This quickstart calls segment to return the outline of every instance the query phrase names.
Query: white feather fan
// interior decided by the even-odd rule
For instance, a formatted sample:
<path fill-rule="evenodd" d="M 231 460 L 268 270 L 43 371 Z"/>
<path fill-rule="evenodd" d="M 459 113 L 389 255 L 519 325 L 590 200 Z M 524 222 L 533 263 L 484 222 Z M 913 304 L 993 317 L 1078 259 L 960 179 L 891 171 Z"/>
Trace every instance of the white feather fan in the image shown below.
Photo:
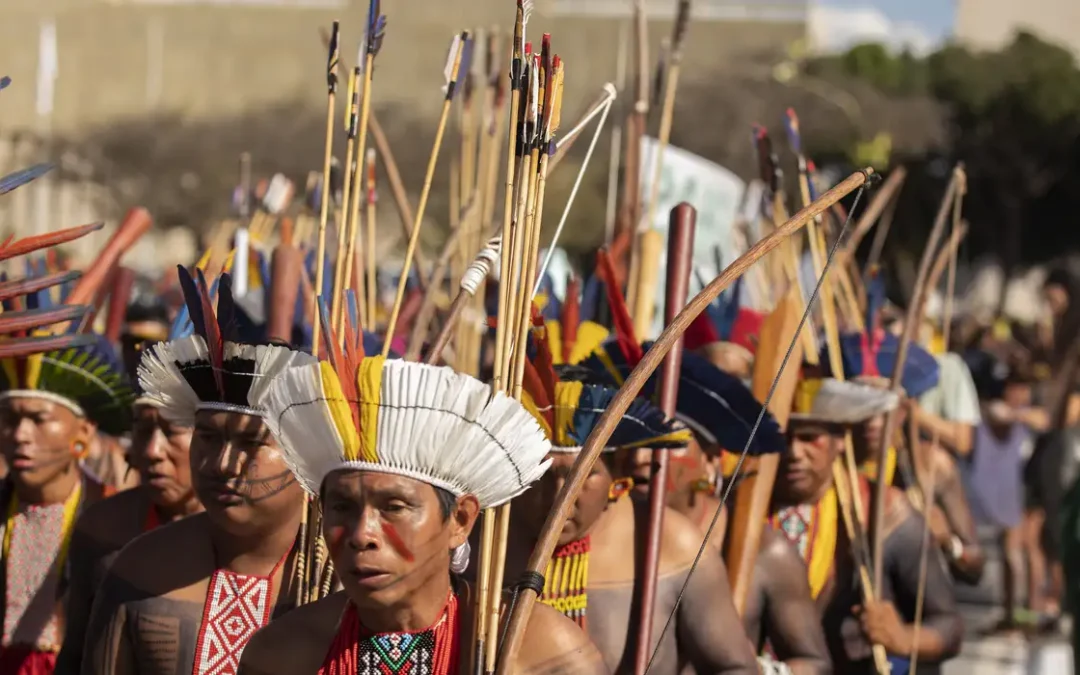
<path fill-rule="evenodd" d="M 220 395 L 213 399 L 200 397 L 190 384 L 183 372 L 212 368 L 208 348 L 202 336 L 192 335 L 187 337 L 154 345 L 144 354 L 138 369 L 139 382 L 145 393 L 142 398 L 159 407 L 166 419 L 193 426 L 197 410 L 211 408 L 246 413 L 259 414 L 263 408 L 260 402 L 271 382 L 283 372 L 294 366 L 306 365 L 316 362 L 313 356 L 281 346 L 267 345 L 253 345 L 225 342 L 223 346 L 224 378 L 241 380 L 236 386 L 227 386 L 226 390 L 241 394 L 246 391 L 246 400 L 224 401 Z M 230 371 L 228 365 L 232 358 L 255 362 L 253 370 Z"/>
<path fill-rule="evenodd" d="M 456 495 L 473 494 L 485 509 L 505 503 L 524 491 L 545 472 L 550 462 L 543 460 L 551 446 L 535 419 L 517 402 L 502 394 L 492 395 L 489 385 L 446 368 L 393 360 L 383 364 L 377 419 L 376 444 L 377 461 L 347 461 L 344 456 L 344 444 L 325 404 L 326 397 L 318 364 L 290 370 L 272 384 L 265 399 L 267 423 L 284 450 L 286 460 L 308 492 L 317 494 L 327 473 L 345 468 L 391 473 L 411 477 L 448 490 Z"/>
<path fill-rule="evenodd" d="M 859 383 L 828 378 L 823 380 L 808 413 L 791 413 L 791 420 L 815 420 L 836 424 L 848 425 L 861 423 L 879 414 L 886 413 L 896 408 L 900 401 L 898 394 L 890 391 Z"/>

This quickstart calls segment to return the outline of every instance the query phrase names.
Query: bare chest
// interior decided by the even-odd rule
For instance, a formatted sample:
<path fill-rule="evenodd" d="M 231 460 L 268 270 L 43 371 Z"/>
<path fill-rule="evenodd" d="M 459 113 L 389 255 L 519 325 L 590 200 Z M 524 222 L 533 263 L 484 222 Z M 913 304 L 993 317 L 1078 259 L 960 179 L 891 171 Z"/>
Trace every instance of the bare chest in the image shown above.
<path fill-rule="evenodd" d="M 127 604 L 126 637 L 131 648 L 129 653 L 139 675 L 231 675 L 236 673 L 243 650 L 252 635 L 277 615 L 286 611 L 288 607 L 275 607 L 275 596 L 273 587 L 266 578 L 219 574 L 168 596 L 138 600 Z"/>
<path fill-rule="evenodd" d="M 587 627 L 590 637 L 600 650 L 611 673 L 632 673 L 639 629 L 640 613 L 633 581 L 601 581 L 588 586 Z M 661 636 L 686 574 L 680 573 L 659 578 L 655 606 L 651 619 L 650 654 L 657 653 L 649 673 L 660 675 L 674 675 L 680 672 L 677 637 L 677 616 L 661 640 Z"/>

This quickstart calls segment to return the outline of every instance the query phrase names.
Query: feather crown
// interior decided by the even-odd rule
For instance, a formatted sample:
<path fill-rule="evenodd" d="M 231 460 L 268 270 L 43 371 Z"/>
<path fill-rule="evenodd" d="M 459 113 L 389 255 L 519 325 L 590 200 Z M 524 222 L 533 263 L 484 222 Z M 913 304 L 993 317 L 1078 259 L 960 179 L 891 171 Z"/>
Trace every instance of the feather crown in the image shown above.
<path fill-rule="evenodd" d="M 899 396 L 895 393 L 865 384 L 843 381 L 832 378 L 815 378 L 800 381 L 796 393 L 793 409 L 790 417 L 793 422 L 820 422 L 829 424 L 852 425 L 864 422 L 877 415 L 889 412 L 899 406 Z"/>
<path fill-rule="evenodd" d="M 840 335 L 841 359 L 844 370 L 843 376 L 848 379 L 859 377 L 875 378 L 879 377 L 890 378 L 896 368 L 900 340 L 882 327 L 880 315 L 885 303 L 885 290 L 884 281 L 877 270 L 873 270 L 867 284 L 867 302 L 866 331 Z M 933 355 L 913 341 L 909 345 L 907 356 L 900 379 L 901 386 L 907 396 L 918 397 L 937 386 L 941 367 Z M 828 364 L 828 359 L 823 357 L 821 363 Z M 832 375 L 831 370 L 826 367 L 826 374 Z"/>
<path fill-rule="evenodd" d="M 197 411 L 207 409 L 258 415 L 263 413 L 261 401 L 269 384 L 288 368 L 315 362 L 311 355 L 282 346 L 246 342 L 239 327 L 237 306 L 232 296 L 230 275 L 224 274 L 217 280 L 217 308 L 215 312 L 207 282 L 200 269 L 193 276 L 182 266 L 177 269 L 194 332 L 188 336 L 156 344 L 145 352 L 139 367 L 139 383 L 144 392 L 142 400 L 159 407 L 168 418 L 189 425 L 193 424 Z"/>
<path fill-rule="evenodd" d="M 566 376 L 571 367 L 560 372 L 556 369 L 543 320 L 534 304 L 533 357 L 525 362 L 522 403 L 536 419 L 551 442 L 553 452 L 566 453 L 579 451 L 618 392 L 614 389 Z M 661 410 L 648 401 L 640 398 L 634 401 L 620 419 L 608 443 L 607 450 L 622 448 L 672 448 L 685 447 L 691 439 L 691 432 L 676 421 L 668 419 Z"/>
<path fill-rule="evenodd" d="M 78 273 L 59 271 L 49 262 L 55 260 L 54 246 L 75 240 L 100 229 L 104 224 L 98 223 L 17 239 L 12 235 L 0 242 L 0 261 L 12 260 L 23 255 L 28 275 L 18 279 L 10 279 L 0 273 L 0 298 L 3 302 L 4 312 L 0 322 L 0 358 L 10 360 L 4 367 L 7 389 L 25 387 L 27 375 L 37 382 L 41 363 L 40 357 L 28 363 L 25 357 L 52 352 L 51 360 L 65 362 L 67 350 L 74 349 L 81 354 L 84 347 L 95 356 L 85 358 L 96 361 L 99 340 L 97 336 L 74 330 L 59 332 L 44 330 L 50 326 L 64 321 L 75 327 L 88 310 L 89 306 L 57 305 L 52 300 L 55 287 L 63 291 L 78 277 Z M 0 195 L 4 195 L 37 179 L 53 168 L 52 164 L 39 164 L 34 166 L 0 177 Z M 34 261 L 27 255 L 43 249 L 45 258 Z M 11 86 L 11 77 L 0 77 L 0 90 Z M 75 402 L 65 397 L 65 406 Z"/>
<path fill-rule="evenodd" d="M 764 409 L 742 381 L 712 365 L 710 361 L 684 350 L 679 382 L 676 417 L 688 425 L 709 444 L 715 444 L 726 450 L 739 451 L 746 447 L 757 419 Z M 607 377 L 612 386 L 620 387 L 651 346 L 651 342 L 639 343 L 633 332 L 633 323 L 617 282 L 612 263 L 606 252 L 600 251 L 598 273 L 604 279 L 616 333 L 581 364 Z M 775 419 L 766 410 L 749 450 L 751 455 L 783 452 L 786 441 Z M 659 375 L 654 372 L 641 391 L 642 396 L 651 398 L 659 392 Z"/>
<path fill-rule="evenodd" d="M 549 318 L 545 321 L 546 337 L 554 365 L 575 365 L 580 363 L 608 337 L 609 332 L 603 325 L 587 319 L 582 320 L 581 305 L 579 298 L 579 281 L 572 275 L 567 284 L 565 299 L 560 308 L 559 318 Z"/>
<path fill-rule="evenodd" d="M 0 274 L 0 299 L 4 307 L 0 319 L 0 398 L 32 397 L 49 400 L 95 422 L 106 433 L 115 435 L 127 430 L 132 391 L 114 347 L 100 336 L 78 330 L 89 307 L 55 303 L 54 291 L 69 286 L 79 274 L 57 270 L 51 247 L 80 238 L 101 228 L 102 224 L 94 224 L 18 239 L 12 236 L 0 242 L 0 262 L 24 256 L 26 277 L 12 280 Z M 0 177 L 0 195 L 13 191 L 40 177 L 53 168 L 51 164 L 40 164 Z M 68 330 L 56 331 L 48 327 L 68 321 Z M 46 254 L 36 260 L 27 255 L 44 249 Z M 0 78 L 0 90 L 11 84 L 11 78 Z"/>
<path fill-rule="evenodd" d="M 367 356 L 350 316 L 345 318 L 343 340 L 337 339 L 324 304 L 320 310 L 328 360 L 288 370 L 270 386 L 265 399 L 267 425 L 282 447 L 286 461 L 305 489 L 317 496 L 327 475 L 338 470 L 370 471 L 405 476 L 447 490 L 457 496 L 473 494 L 484 508 L 501 505 L 523 492 L 547 470 L 545 458 L 550 446 L 538 424 L 521 404 L 476 379 L 442 367 Z"/>
<path fill-rule="evenodd" d="M 85 417 L 97 424 L 104 433 L 117 436 L 128 430 L 134 393 L 120 359 L 111 343 L 101 335 L 87 334 L 87 339 L 76 345 L 43 353 L 3 359 L 0 363 L 0 399 L 15 398 L 41 398 L 62 405 L 81 417 Z"/>

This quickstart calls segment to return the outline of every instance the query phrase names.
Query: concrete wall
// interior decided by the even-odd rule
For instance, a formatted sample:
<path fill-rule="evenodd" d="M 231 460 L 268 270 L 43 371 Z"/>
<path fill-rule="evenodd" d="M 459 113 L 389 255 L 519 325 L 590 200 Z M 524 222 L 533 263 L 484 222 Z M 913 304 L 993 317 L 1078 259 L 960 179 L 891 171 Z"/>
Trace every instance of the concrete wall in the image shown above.
<path fill-rule="evenodd" d="M 320 107 L 325 99 L 325 53 L 316 31 L 336 18 L 343 22 L 343 54 L 351 64 L 363 29 L 367 3 L 348 0 L 3 0 L 0 16 L 0 74 L 10 75 L 15 83 L 1 95 L 0 129 L 37 128 L 44 122 L 34 112 L 41 22 L 56 21 L 59 69 L 51 125 L 55 132 L 70 132 L 164 109 L 197 118 L 230 114 L 290 98 L 300 98 Z M 377 101 L 407 103 L 413 113 L 434 115 L 440 103 L 441 67 L 452 31 L 479 26 L 513 27 L 514 5 L 510 0 L 387 0 L 383 5 L 389 21 L 386 41 L 377 63 Z M 804 0 L 770 0 L 765 3 L 699 0 L 701 19 L 693 24 L 688 38 L 685 74 L 703 74 L 750 51 L 781 50 L 805 35 Z M 538 0 L 530 35 L 552 32 L 556 49 L 567 62 L 567 114 L 585 107 L 614 72 L 619 19 L 611 15 L 619 0 Z M 671 31 L 668 19 L 651 23 L 654 43 Z M 670 16 L 676 2 L 651 2 L 659 16 Z M 759 20 L 758 5 L 766 5 L 768 21 Z M 568 6 L 577 16 L 565 16 Z"/>
<path fill-rule="evenodd" d="M 1015 0 L 957 0 L 957 12 L 955 35 L 961 41 L 980 48 L 995 49 L 1007 44 L 1018 30 L 1024 29 L 1035 33 L 1046 40 L 1058 43 L 1069 48 L 1080 58 L 1080 2 L 1076 0 L 1026 0 L 1022 3 Z"/>

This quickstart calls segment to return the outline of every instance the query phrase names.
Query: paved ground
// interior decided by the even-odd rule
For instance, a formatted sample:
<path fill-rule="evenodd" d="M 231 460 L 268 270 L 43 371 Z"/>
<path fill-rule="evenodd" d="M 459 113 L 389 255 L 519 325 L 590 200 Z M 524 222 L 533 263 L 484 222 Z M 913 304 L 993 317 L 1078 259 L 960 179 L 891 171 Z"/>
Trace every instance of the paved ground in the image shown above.
<path fill-rule="evenodd" d="M 982 634 L 1002 617 L 1000 590 L 1002 569 L 1000 558 L 992 547 L 992 540 L 987 540 L 988 561 L 982 582 L 978 587 L 957 586 L 957 594 L 964 617 L 967 636 L 960 656 L 946 664 L 943 675 L 1074 675 L 1071 647 L 1063 635 L 1051 636 L 1029 640 L 1023 637 L 986 637 Z"/>

